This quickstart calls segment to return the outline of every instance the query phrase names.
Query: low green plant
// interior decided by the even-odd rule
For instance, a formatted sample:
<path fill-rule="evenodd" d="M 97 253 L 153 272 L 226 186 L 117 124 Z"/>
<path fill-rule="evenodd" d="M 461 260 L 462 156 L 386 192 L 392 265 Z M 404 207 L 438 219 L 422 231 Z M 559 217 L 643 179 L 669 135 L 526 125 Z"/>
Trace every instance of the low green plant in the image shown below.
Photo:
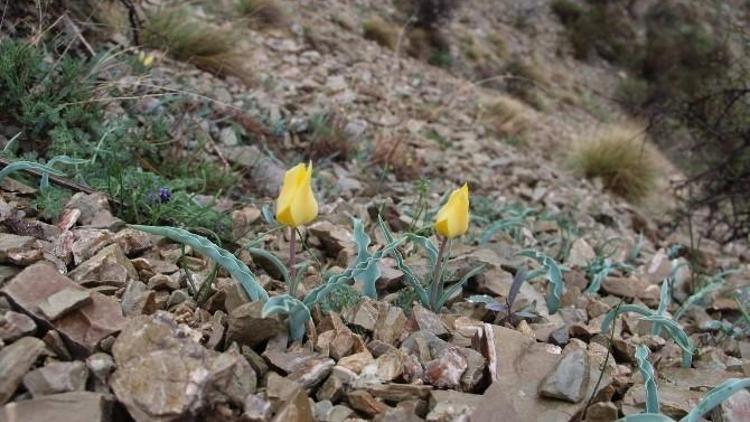
<path fill-rule="evenodd" d="M 659 402 L 658 391 L 653 367 L 648 360 L 648 347 L 641 345 L 637 345 L 635 355 L 639 370 L 644 380 L 646 395 L 646 406 L 645 413 L 630 415 L 618 420 L 618 422 L 675 422 L 672 418 L 659 413 Z M 688 412 L 679 422 L 696 422 L 703 420 L 703 416 L 737 392 L 750 387 L 750 378 L 739 379 L 734 377 L 724 381 L 706 393 L 699 403 Z"/>
<path fill-rule="evenodd" d="M 642 316 L 641 320 L 647 321 L 659 325 L 660 329 L 664 329 L 675 342 L 682 350 L 682 366 L 686 368 L 691 367 L 693 354 L 695 349 L 689 337 L 676 321 L 663 315 L 651 309 L 638 305 L 624 304 L 607 313 L 601 324 L 601 331 L 605 332 L 609 330 L 611 325 L 620 314 L 628 312 L 638 313 Z"/>
<path fill-rule="evenodd" d="M 485 228 L 479 238 L 479 244 L 483 245 L 489 242 L 497 233 L 501 231 L 509 234 L 518 242 L 522 234 L 521 229 L 526 226 L 527 219 L 534 215 L 537 211 L 536 209 L 527 207 L 519 203 L 515 203 L 501 208 L 500 212 L 494 212 L 484 217 L 485 222 L 489 217 L 494 220 Z"/>
<path fill-rule="evenodd" d="M 403 243 L 405 239 L 390 240 L 380 249 L 374 253 L 359 257 L 343 272 L 331 275 L 322 283 L 313 289 L 301 300 L 286 294 L 276 296 L 264 304 L 262 312 L 263 317 L 275 314 L 287 314 L 290 334 L 292 341 L 300 341 L 304 337 L 306 324 L 310 317 L 310 309 L 317 304 L 324 303 L 329 299 L 330 295 L 338 294 L 350 280 L 366 279 L 370 276 L 364 274 L 374 274 L 373 267 L 377 267 L 383 258 L 393 253 L 399 245 Z M 360 235 L 360 242 L 364 241 Z"/>
<path fill-rule="evenodd" d="M 240 284 L 249 298 L 255 301 L 259 300 L 264 301 L 268 300 L 268 294 L 257 281 L 254 275 L 247 265 L 240 260 L 230 252 L 220 247 L 206 238 L 189 232 L 183 229 L 173 227 L 157 226 L 131 225 L 132 228 L 148 233 L 166 237 L 176 242 L 189 246 L 198 252 L 212 259 L 215 263 L 223 268 L 233 276 Z"/>
<path fill-rule="evenodd" d="M 587 264 L 585 271 L 591 282 L 585 292 L 592 293 L 597 293 L 601 287 L 602 282 L 608 277 L 611 272 L 617 270 L 629 272 L 633 270 L 631 266 L 623 262 L 615 262 L 610 257 L 617 251 L 614 248 L 609 251 L 605 250 L 607 245 L 611 243 L 611 239 L 602 247 L 598 248 L 596 258 Z"/>
<path fill-rule="evenodd" d="M 446 288 L 445 271 L 449 253 L 441 256 L 438 246 L 429 238 L 411 233 L 407 233 L 401 240 L 407 240 L 426 251 L 429 267 L 435 270 L 429 280 L 421 281 L 405 263 L 403 255 L 398 249 L 394 249 L 393 253 L 397 266 L 403 273 L 408 285 L 414 290 L 416 297 L 422 305 L 435 312 L 439 312 L 447 301 L 461 290 L 464 284 L 472 277 L 476 275 L 484 269 L 484 264 L 469 271 L 459 280 Z M 397 242 L 384 221 L 379 216 L 379 227 L 387 243 Z"/>
<path fill-rule="evenodd" d="M 519 252 L 518 255 L 527 257 L 533 259 L 540 265 L 540 268 L 531 272 L 527 277 L 528 281 L 544 275 L 549 285 L 546 301 L 549 312 L 554 314 L 560 309 L 560 302 L 565 290 L 563 275 L 563 268 L 552 258 L 541 252 L 529 249 Z"/>
<path fill-rule="evenodd" d="M 513 305 L 520 290 L 522 285 L 527 280 L 527 274 L 525 270 L 519 270 L 514 276 L 508 295 L 505 300 L 505 303 L 501 303 L 495 298 L 485 295 L 473 295 L 466 299 L 473 303 L 482 303 L 487 310 L 498 313 L 498 316 L 502 315 L 500 321 L 504 323 L 508 322 L 514 327 L 517 319 L 533 319 L 539 315 L 527 309 L 514 310 Z"/>

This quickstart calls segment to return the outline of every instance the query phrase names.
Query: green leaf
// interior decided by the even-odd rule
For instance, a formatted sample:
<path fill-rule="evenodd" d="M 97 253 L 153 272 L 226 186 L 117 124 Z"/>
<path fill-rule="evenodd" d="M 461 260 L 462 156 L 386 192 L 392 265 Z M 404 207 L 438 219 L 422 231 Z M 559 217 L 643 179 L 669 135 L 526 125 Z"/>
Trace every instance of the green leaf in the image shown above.
<path fill-rule="evenodd" d="M 357 250 L 357 257 L 355 262 L 355 266 L 366 262 L 371 256 L 368 250 L 371 240 L 364 230 L 364 226 L 361 220 L 357 218 L 352 218 L 353 222 L 353 234 Z M 375 265 L 368 266 L 363 270 L 359 272 L 354 276 L 355 280 L 361 283 L 363 287 L 363 293 L 370 298 L 377 299 L 376 281 L 380 278 L 381 272 L 379 267 L 376 261 Z"/>
<path fill-rule="evenodd" d="M 623 304 L 607 313 L 601 324 L 601 332 L 608 332 L 612 323 L 619 315 L 623 313 L 630 312 L 638 313 L 645 316 L 650 316 L 654 315 L 654 311 L 648 308 L 642 306 L 629 304 Z"/>
<path fill-rule="evenodd" d="M 261 314 L 264 318 L 271 315 L 278 314 L 287 314 L 290 337 L 293 341 L 301 341 L 304 337 L 306 329 L 306 324 L 311 318 L 310 310 L 305 304 L 297 299 L 292 297 L 287 294 L 283 294 L 269 299 L 264 305 Z"/>
<path fill-rule="evenodd" d="M 166 237 L 174 241 L 190 246 L 196 251 L 210 258 L 234 277 L 241 285 L 250 299 L 264 301 L 268 299 L 268 294 L 260 285 L 251 271 L 246 265 L 230 252 L 216 245 L 206 238 L 189 232 L 183 229 L 171 227 L 161 226 L 129 225 L 131 227 L 144 232 Z"/>
<path fill-rule="evenodd" d="M 50 166 L 31 161 L 15 161 L 5 166 L 0 172 L 0 182 L 7 176 L 18 171 L 34 171 L 42 173 L 42 179 L 40 182 L 40 190 L 44 190 L 49 186 L 48 179 L 48 175 L 65 176 L 63 172 L 55 169 Z M 44 178 L 46 174 L 47 179 Z"/>
<path fill-rule="evenodd" d="M 660 299 L 658 308 L 656 314 L 659 315 L 664 316 L 668 307 L 670 300 L 670 278 L 666 278 L 668 279 L 663 280 L 660 291 Z M 661 324 L 657 322 L 652 324 L 651 331 L 651 335 L 660 335 L 661 331 Z"/>
<path fill-rule="evenodd" d="M 72 158 L 64 155 L 54 157 L 48 161 L 47 166 L 52 167 L 59 162 L 68 165 L 75 165 L 87 163 L 90 160 Z M 40 190 L 43 191 L 47 190 L 50 186 L 49 181 L 49 173 L 45 171 L 42 175 L 40 182 Z"/>
<path fill-rule="evenodd" d="M 733 378 L 725 381 L 715 387 L 706 394 L 696 407 L 695 407 L 679 422 L 698 422 L 701 418 L 704 415 L 720 404 L 738 391 L 750 387 L 750 378 L 741 379 Z"/>
<path fill-rule="evenodd" d="M 559 309 L 561 298 L 565 290 L 564 281 L 562 273 L 563 269 L 554 259 L 541 252 L 529 249 L 520 252 L 517 254 L 536 260 L 546 271 L 545 276 L 550 285 L 548 288 L 548 292 L 546 300 L 550 313 L 555 313 Z M 537 274 L 534 271 L 532 275 Z"/>
<path fill-rule="evenodd" d="M 402 255 L 397 248 L 393 250 L 393 255 L 399 270 L 404 273 L 404 278 L 414 290 L 421 304 L 426 307 L 429 307 L 429 294 L 419 279 L 405 263 Z M 380 215 L 378 217 L 378 223 L 385 240 L 390 243 L 394 241 L 393 236 Z M 437 260 L 437 256 L 436 254 L 435 260 Z"/>
<path fill-rule="evenodd" d="M 484 245 L 492 239 L 498 231 L 505 231 L 510 228 L 519 227 L 523 225 L 523 219 L 515 218 L 509 218 L 505 219 L 499 220 L 495 222 L 483 231 L 479 239 L 479 244 Z"/>
<path fill-rule="evenodd" d="M 659 401 L 656 381 L 655 380 L 654 370 L 648 358 L 649 351 L 647 347 L 643 345 L 637 345 L 635 355 L 640 373 L 644 379 L 644 381 L 646 392 L 646 412 L 655 414 L 659 413 Z"/>
<path fill-rule="evenodd" d="M 423 236 L 411 233 L 408 233 L 404 236 L 410 241 L 414 243 L 419 246 L 426 251 L 429 264 L 430 268 L 434 268 L 438 258 L 438 248 L 432 240 Z"/>
<path fill-rule="evenodd" d="M 679 309 L 674 316 L 674 320 L 679 320 L 689 307 L 701 301 L 708 294 L 721 288 L 724 284 L 723 280 L 708 284 L 689 297 L 687 299 L 682 305 Z"/>
<path fill-rule="evenodd" d="M 641 319 L 655 323 L 659 323 L 661 327 L 665 330 L 675 342 L 682 350 L 682 365 L 685 369 L 691 367 L 694 348 L 692 342 L 687 334 L 677 322 L 672 319 L 656 314 L 648 316 L 645 316 Z"/>
<path fill-rule="evenodd" d="M 458 292 L 469 279 L 477 274 L 485 268 L 486 264 L 481 264 L 464 275 L 461 280 L 447 288 L 440 298 L 438 304 L 437 302 L 435 310 L 440 310 L 445 303 L 455 294 Z"/>
<path fill-rule="evenodd" d="M 281 273 L 284 280 L 291 292 L 291 287 L 290 283 L 289 274 L 287 267 L 277 256 L 261 248 L 247 247 L 246 249 L 250 254 L 254 256 L 258 256 L 265 259 L 271 263 Z"/>

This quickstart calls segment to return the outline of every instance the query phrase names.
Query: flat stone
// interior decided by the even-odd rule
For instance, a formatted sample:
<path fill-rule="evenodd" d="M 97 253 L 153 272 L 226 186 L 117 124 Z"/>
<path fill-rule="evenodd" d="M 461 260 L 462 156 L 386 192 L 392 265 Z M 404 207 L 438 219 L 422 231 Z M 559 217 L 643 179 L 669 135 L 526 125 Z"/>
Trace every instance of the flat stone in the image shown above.
<path fill-rule="evenodd" d="M 410 331 L 416 331 L 421 330 L 430 332 L 439 337 L 444 338 L 448 336 L 449 334 L 448 330 L 445 324 L 438 315 L 418 304 L 416 304 L 412 309 L 412 314 L 409 323 L 414 328 Z"/>
<path fill-rule="evenodd" d="M 139 254 L 151 248 L 153 244 L 150 235 L 144 232 L 128 227 L 116 233 L 113 238 L 114 242 L 118 244 L 126 256 L 131 257 Z"/>
<path fill-rule="evenodd" d="M 339 366 L 333 366 L 331 373 L 318 390 L 316 396 L 318 400 L 329 400 L 335 403 L 341 400 L 344 392 L 344 388 L 352 384 L 357 377 L 357 374 L 346 368 Z"/>
<path fill-rule="evenodd" d="M 578 238 L 572 244 L 568 258 L 564 263 L 572 267 L 585 268 L 589 262 L 596 258 L 596 253 L 594 250 L 586 240 L 582 238 Z"/>
<path fill-rule="evenodd" d="M 464 393 L 448 390 L 434 390 L 430 392 L 430 412 L 426 415 L 426 420 L 436 422 L 460 420 L 460 418 L 468 418 L 479 403 L 482 397 L 481 395 Z"/>
<path fill-rule="evenodd" d="M 391 306 L 381 302 L 378 307 L 379 311 L 377 320 L 374 329 L 373 338 L 389 344 L 395 344 L 404 332 L 407 319 L 402 309 L 396 306 Z"/>
<path fill-rule="evenodd" d="M 119 244 L 115 243 L 105 247 L 99 251 L 95 255 L 84 262 L 68 274 L 71 279 L 79 283 L 86 282 L 92 280 L 106 280 L 110 283 L 115 283 L 118 285 L 123 285 L 129 280 L 138 280 L 138 274 L 135 268 Z"/>
<path fill-rule="evenodd" d="M 113 345 L 112 350 L 117 369 L 111 376 L 110 384 L 118 400 L 123 403 L 132 417 L 137 421 L 165 421 L 194 416 L 203 408 L 217 402 L 229 402 L 242 407 L 246 396 L 255 392 L 257 375 L 235 348 L 222 353 L 207 349 L 193 339 L 194 335 L 189 328 L 178 325 L 171 314 L 160 311 L 151 316 L 132 317 Z"/>
<path fill-rule="evenodd" d="M 509 293 L 512 284 L 513 276 L 512 274 L 498 267 L 499 268 L 490 268 L 475 277 L 468 285 L 470 289 L 480 294 L 484 294 L 496 297 L 500 296 L 507 297 Z"/>
<path fill-rule="evenodd" d="M 244 304 L 237 307 L 229 312 L 225 344 L 230 344 L 233 340 L 242 345 L 246 345 L 254 347 L 283 331 L 284 327 L 280 319 L 276 316 L 264 318 L 260 315 L 264 304 L 258 301 Z"/>
<path fill-rule="evenodd" d="M 41 301 L 38 306 L 41 313 L 49 320 L 53 321 L 69 313 L 92 303 L 90 292 L 76 288 L 64 288 Z"/>
<path fill-rule="evenodd" d="M 593 404 L 587 409 L 585 422 L 610 422 L 618 419 L 619 411 L 615 403 L 609 402 L 598 402 Z"/>
<path fill-rule="evenodd" d="M 288 375 L 288 379 L 298 382 L 305 388 L 312 388 L 318 385 L 330 374 L 332 369 L 335 364 L 334 360 L 324 357 L 318 357 L 309 360 L 303 363 Z"/>
<path fill-rule="evenodd" d="M 83 262 L 89 259 L 99 252 L 104 248 L 112 243 L 113 235 L 109 230 L 104 230 L 92 228 L 76 228 L 60 237 L 66 240 L 65 246 L 70 245 L 69 252 L 65 250 L 66 254 L 63 258 L 68 263 L 72 256 L 73 263 L 78 266 Z M 67 239 L 72 234 L 72 241 Z"/>
<path fill-rule="evenodd" d="M 113 358 L 108 354 L 100 352 L 93 354 L 86 359 L 85 364 L 91 375 L 94 390 L 98 392 L 109 392 L 108 380 L 115 367 Z"/>
<path fill-rule="evenodd" d="M 379 356 L 376 360 L 378 374 L 383 381 L 390 382 L 400 377 L 403 373 L 404 357 L 403 353 L 397 349 L 393 349 Z"/>
<path fill-rule="evenodd" d="M 399 402 L 416 399 L 427 400 L 433 387 L 429 385 L 406 384 L 394 383 L 387 383 L 368 386 L 367 391 L 373 396 L 381 399 L 387 402 Z"/>
<path fill-rule="evenodd" d="M 265 352 L 262 355 L 271 366 L 286 373 L 290 373 L 295 371 L 299 368 L 303 366 L 306 362 L 320 357 L 320 355 L 314 352 L 307 350 L 302 350 L 286 351 L 267 348 Z"/>
<path fill-rule="evenodd" d="M 54 362 L 40 368 L 34 370 L 26 374 L 23 379 L 23 383 L 27 390 L 35 397 L 85 390 L 88 373 L 86 365 L 80 361 L 74 361 L 72 362 Z"/>
<path fill-rule="evenodd" d="M 53 321 L 49 322 L 39 310 L 39 305 L 50 296 L 66 288 L 84 290 L 68 278 L 58 273 L 54 265 L 43 261 L 29 266 L 20 273 L 4 287 L 0 290 L 0 294 L 4 295 L 12 302 L 39 323 L 43 323 L 46 327 L 56 329 L 65 340 L 70 350 L 74 355 L 84 357 L 89 355 L 101 340 L 119 331 L 123 326 L 125 322 L 118 300 L 95 292 L 90 293 L 92 302 Z"/>
<path fill-rule="evenodd" d="M 554 399 L 545 398 L 538 395 L 538 389 L 544 377 L 554 369 L 562 358 L 560 349 L 556 346 L 537 342 L 514 330 L 502 327 L 491 325 L 497 365 L 494 383 L 484 392 L 482 400 L 472 416 L 472 420 L 495 420 L 496 416 L 502 414 L 506 420 L 530 420 L 546 422 L 569 420 L 582 410 L 586 402 L 570 403 Z M 583 396 L 590 397 L 599 377 L 603 357 L 590 356 L 589 380 Z M 599 386 L 600 390 L 607 387 L 610 383 L 609 369 L 607 369 Z"/>
<path fill-rule="evenodd" d="M 155 291 L 151 290 L 142 282 L 138 280 L 129 280 L 121 298 L 121 305 L 123 313 L 126 317 L 141 315 L 147 315 L 153 313 L 157 308 L 156 296 Z"/>
<path fill-rule="evenodd" d="M 713 420 L 720 420 L 726 422 L 740 422 L 750 420 L 750 393 L 746 390 L 741 390 L 736 392 L 717 407 L 712 413 L 716 416 L 711 419 Z"/>
<path fill-rule="evenodd" d="M 539 391 L 542 396 L 564 400 L 573 403 L 579 403 L 583 398 L 583 394 L 587 387 L 587 383 L 589 379 L 589 370 L 590 366 L 588 354 L 585 350 L 575 348 L 566 353 L 553 370 L 545 377 L 540 386 Z"/>
<path fill-rule="evenodd" d="M 4 315 L 0 315 L 0 340 L 6 343 L 12 342 L 19 338 L 33 334 L 36 330 L 36 324 L 31 318 L 24 314 L 12 311 L 8 311 Z"/>
<path fill-rule="evenodd" d="M 111 396 L 103 394 L 83 391 L 51 395 L 10 403 L 0 409 L 0 420 L 10 422 L 35 422 L 68 421 L 107 422 L 111 421 L 112 411 L 112 403 Z"/>
<path fill-rule="evenodd" d="M 8 263 L 22 266 L 26 266 L 43 258 L 43 252 L 36 245 L 36 238 L 29 236 L 20 236 L 8 233 L 0 233 L 0 263 Z"/>
<path fill-rule="evenodd" d="M 24 337 L 1 349 L 0 350 L 0 404 L 5 404 L 14 394 L 23 377 L 35 362 L 45 348 L 44 343 L 40 340 L 33 337 Z"/>
<path fill-rule="evenodd" d="M 643 300 L 647 305 L 658 304 L 660 292 L 659 286 L 636 277 L 607 277 L 602 284 L 602 290 L 612 295 L 627 298 L 637 298 Z"/>
<path fill-rule="evenodd" d="M 250 394 L 245 398 L 244 405 L 244 409 L 243 418 L 251 422 L 264 422 L 270 419 L 272 411 L 271 404 L 266 400 L 257 394 Z"/>
<path fill-rule="evenodd" d="M 369 392 L 362 390 L 355 390 L 346 394 L 347 401 L 352 408 L 371 418 L 378 414 L 385 412 L 388 407 L 384 404 L 373 397 Z"/>
<path fill-rule="evenodd" d="M 363 368 L 375 360 L 368 350 L 347 356 L 343 358 L 338 361 L 338 365 L 348 369 L 357 374 L 361 373 Z"/>
<path fill-rule="evenodd" d="M 377 302 L 365 299 L 359 302 L 356 306 L 345 312 L 344 312 L 342 316 L 347 323 L 361 328 L 369 332 L 374 330 L 379 314 Z"/>
<path fill-rule="evenodd" d="M 348 248 L 353 250 L 354 246 L 354 239 L 352 233 L 343 226 L 335 225 L 328 221 L 319 221 L 308 227 L 308 232 L 319 239 L 325 248 L 328 255 L 335 257 L 343 250 Z"/>
<path fill-rule="evenodd" d="M 429 361 L 424 364 L 424 377 L 426 382 L 438 388 L 454 389 L 460 385 L 462 375 L 467 368 L 468 364 L 465 357 L 454 347 L 446 350 L 436 359 Z"/>

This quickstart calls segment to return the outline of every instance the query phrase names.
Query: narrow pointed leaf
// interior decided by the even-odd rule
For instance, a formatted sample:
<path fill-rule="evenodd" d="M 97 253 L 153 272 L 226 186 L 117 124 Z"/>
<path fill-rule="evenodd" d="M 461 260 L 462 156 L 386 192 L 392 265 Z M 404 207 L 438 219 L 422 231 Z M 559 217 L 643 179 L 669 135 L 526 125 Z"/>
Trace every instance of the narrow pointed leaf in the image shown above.
<path fill-rule="evenodd" d="M 654 370 L 648 358 L 649 351 L 647 347 L 643 345 L 637 345 L 635 355 L 639 370 L 644 380 L 646 392 L 646 412 L 657 414 L 659 413 L 659 401 L 656 381 L 655 380 Z"/>
<path fill-rule="evenodd" d="M 251 271 L 246 265 L 230 252 L 218 246 L 206 238 L 189 232 L 183 229 L 171 227 L 135 225 L 131 225 L 132 228 L 149 233 L 166 237 L 176 242 L 190 246 L 196 251 L 210 258 L 234 277 L 240 284 L 250 299 L 255 300 L 268 300 L 268 293 L 262 288 Z"/>

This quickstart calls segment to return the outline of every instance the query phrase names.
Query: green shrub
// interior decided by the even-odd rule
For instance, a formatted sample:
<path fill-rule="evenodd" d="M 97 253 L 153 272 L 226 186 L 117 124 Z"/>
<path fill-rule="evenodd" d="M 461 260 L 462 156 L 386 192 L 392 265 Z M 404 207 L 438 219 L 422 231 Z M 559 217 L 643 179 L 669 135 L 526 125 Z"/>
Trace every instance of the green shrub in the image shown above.
<path fill-rule="evenodd" d="M 630 77 L 620 81 L 616 87 L 615 98 L 620 105 L 630 112 L 636 113 L 640 111 L 642 106 L 648 101 L 651 93 L 651 88 L 649 82 L 639 77 Z"/>
<path fill-rule="evenodd" d="M 23 131 L 19 138 L 20 150 L 26 152 L 31 151 L 44 154 L 48 149 L 61 150 L 63 144 L 90 142 L 101 121 L 102 110 L 99 104 L 91 100 L 93 96 L 93 69 L 95 64 L 65 56 L 60 61 L 56 67 L 46 62 L 41 50 L 17 40 L 2 40 L 0 44 L 0 91 L 4 93 L 0 98 L 0 118 L 5 125 L 18 127 Z"/>
<path fill-rule="evenodd" d="M 637 202 L 647 196 L 653 188 L 657 173 L 654 158 L 655 151 L 647 141 L 644 128 L 634 124 L 621 124 L 609 126 L 597 132 L 594 136 L 582 138 L 575 142 L 570 154 L 570 163 L 575 171 L 586 178 L 601 180 L 605 188 L 616 194 Z"/>

